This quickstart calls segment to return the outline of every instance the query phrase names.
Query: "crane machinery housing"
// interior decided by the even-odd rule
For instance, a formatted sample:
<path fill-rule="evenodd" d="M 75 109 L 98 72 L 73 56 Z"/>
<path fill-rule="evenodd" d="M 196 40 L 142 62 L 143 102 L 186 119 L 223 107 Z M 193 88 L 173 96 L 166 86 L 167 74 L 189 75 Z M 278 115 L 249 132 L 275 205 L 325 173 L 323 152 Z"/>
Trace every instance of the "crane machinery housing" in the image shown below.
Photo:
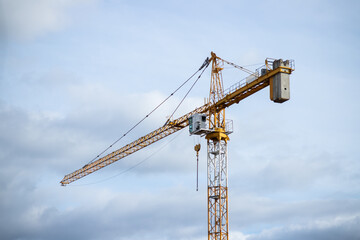
<path fill-rule="evenodd" d="M 270 99 L 275 102 L 282 103 L 290 99 L 289 76 L 295 69 L 294 60 L 271 59 L 267 58 L 265 61 L 265 65 L 255 70 L 254 72 L 218 57 L 215 53 L 211 52 L 211 57 L 207 59 L 201 68 L 206 67 L 211 63 L 211 78 L 209 99 L 204 105 L 172 121 L 167 121 L 165 125 L 105 156 L 100 158 L 65 176 L 60 183 L 64 186 L 115 162 L 172 134 L 188 126 L 191 135 L 198 135 L 205 136 L 207 143 L 207 187 L 208 223 L 208 240 L 225 240 L 229 239 L 228 207 L 228 164 L 227 143 L 229 139 L 228 135 L 232 133 L 232 120 L 225 120 L 225 109 L 270 85 Z M 224 90 L 223 86 L 222 71 L 224 68 L 224 64 L 228 64 L 249 74 L 246 78 Z M 197 152 L 201 149 L 198 146 Z"/>

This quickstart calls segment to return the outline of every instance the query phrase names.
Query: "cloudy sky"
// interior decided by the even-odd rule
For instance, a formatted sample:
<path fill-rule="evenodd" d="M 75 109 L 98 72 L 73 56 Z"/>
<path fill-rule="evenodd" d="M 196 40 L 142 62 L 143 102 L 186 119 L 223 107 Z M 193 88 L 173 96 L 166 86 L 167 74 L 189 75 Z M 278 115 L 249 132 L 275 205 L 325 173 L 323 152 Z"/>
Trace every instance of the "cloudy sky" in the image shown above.
<path fill-rule="evenodd" d="M 97 240 L 144 239 L 206 240 L 207 235 L 206 172 L 206 141 L 190 136 L 186 129 L 66 187 L 61 187 L 59 183 L 63 176 L 81 167 L 107 147 L 149 112 L 200 67 L 212 50 L 220 57 L 251 69 L 263 64 L 266 57 L 296 59 L 296 70 L 291 77 L 291 100 L 283 104 L 270 102 L 267 88 L 227 110 L 227 118 L 234 120 L 234 132 L 228 145 L 229 161 L 229 204 L 230 238 L 234 240 L 333 239 L 360 239 L 360 114 L 358 65 L 360 61 L 360 1 L 276 1 L 212 1 L 183 1 L 19 0 L 0 0 L 0 238 L 4 240 L 83 239 Z M 186 86 L 114 148 L 117 148 L 163 125 L 190 86 Z M 210 73 L 208 69 L 174 117 L 202 105 L 209 92 Z M 244 77 L 236 69 L 224 69 L 224 86 L 228 87 Z M 201 142 L 199 192 L 195 191 L 196 161 L 193 145 Z"/>

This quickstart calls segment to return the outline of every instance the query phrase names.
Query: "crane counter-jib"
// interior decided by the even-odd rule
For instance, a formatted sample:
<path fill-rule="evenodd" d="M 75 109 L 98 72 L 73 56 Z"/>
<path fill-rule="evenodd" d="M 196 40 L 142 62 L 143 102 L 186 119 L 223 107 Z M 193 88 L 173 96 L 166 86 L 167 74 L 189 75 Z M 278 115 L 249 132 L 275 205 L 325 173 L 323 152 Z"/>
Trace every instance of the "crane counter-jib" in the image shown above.
<path fill-rule="evenodd" d="M 291 74 L 291 73 L 294 69 L 287 67 L 283 66 L 279 66 L 279 67 L 273 70 L 271 70 L 261 76 L 258 77 L 254 80 L 250 82 L 243 85 L 243 87 L 240 83 L 238 88 L 233 88 L 232 91 L 227 92 L 225 96 L 221 99 L 216 102 L 215 105 L 218 111 L 220 111 L 220 110 L 228 107 L 235 103 L 238 103 L 243 99 L 249 96 L 270 85 L 270 82 L 274 77 L 275 76 L 280 73 Z"/>

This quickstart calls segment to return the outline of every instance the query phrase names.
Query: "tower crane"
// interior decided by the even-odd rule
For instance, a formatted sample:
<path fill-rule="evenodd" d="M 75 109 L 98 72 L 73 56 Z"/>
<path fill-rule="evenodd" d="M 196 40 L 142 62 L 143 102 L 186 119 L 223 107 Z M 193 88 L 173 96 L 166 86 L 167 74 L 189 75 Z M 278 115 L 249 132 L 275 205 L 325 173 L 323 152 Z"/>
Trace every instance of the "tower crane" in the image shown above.
<path fill-rule="evenodd" d="M 115 162 L 172 134 L 188 126 L 191 135 L 196 135 L 205 136 L 207 143 L 207 175 L 208 235 L 208 240 L 227 240 L 229 231 L 228 214 L 228 171 L 227 144 L 229 137 L 233 130 L 231 121 L 225 119 L 225 109 L 263 89 L 270 85 L 270 99 L 275 102 L 282 103 L 290 99 L 289 76 L 295 69 L 294 60 L 270 59 L 265 59 L 265 65 L 259 68 L 254 72 L 218 57 L 215 53 L 211 52 L 211 57 L 206 60 L 202 67 L 211 63 L 211 78 L 209 99 L 205 104 L 182 116 L 174 120 L 167 121 L 165 125 L 116 150 L 105 156 L 100 158 L 65 176 L 60 183 L 64 186 L 73 182 Z M 223 86 L 222 71 L 225 63 L 244 71 L 250 75 L 224 91 Z M 197 150 L 197 154 L 201 147 Z"/>

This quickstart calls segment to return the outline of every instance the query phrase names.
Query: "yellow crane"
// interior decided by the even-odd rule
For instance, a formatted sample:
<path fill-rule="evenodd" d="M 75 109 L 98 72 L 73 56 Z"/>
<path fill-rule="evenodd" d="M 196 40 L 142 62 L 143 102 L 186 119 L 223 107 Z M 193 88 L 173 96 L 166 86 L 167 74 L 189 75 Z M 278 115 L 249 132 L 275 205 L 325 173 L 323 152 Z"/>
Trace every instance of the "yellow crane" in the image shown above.
<path fill-rule="evenodd" d="M 167 121 L 165 125 L 105 156 L 100 158 L 65 176 L 60 183 L 64 186 L 115 162 L 172 134 L 188 126 L 190 134 L 205 136 L 207 140 L 207 152 L 208 218 L 208 240 L 228 240 L 228 172 L 227 143 L 229 139 L 229 134 L 232 133 L 232 121 L 225 120 L 225 109 L 270 85 L 270 99 L 275 102 L 280 103 L 290 100 L 289 76 L 295 69 L 294 60 L 270 59 L 265 59 L 265 65 L 253 72 L 219 57 L 211 51 L 211 56 L 205 63 L 207 67 L 211 62 L 211 78 L 209 99 L 204 105 L 172 121 Z M 225 90 L 223 88 L 222 71 L 225 63 L 247 72 L 249 76 Z"/>

